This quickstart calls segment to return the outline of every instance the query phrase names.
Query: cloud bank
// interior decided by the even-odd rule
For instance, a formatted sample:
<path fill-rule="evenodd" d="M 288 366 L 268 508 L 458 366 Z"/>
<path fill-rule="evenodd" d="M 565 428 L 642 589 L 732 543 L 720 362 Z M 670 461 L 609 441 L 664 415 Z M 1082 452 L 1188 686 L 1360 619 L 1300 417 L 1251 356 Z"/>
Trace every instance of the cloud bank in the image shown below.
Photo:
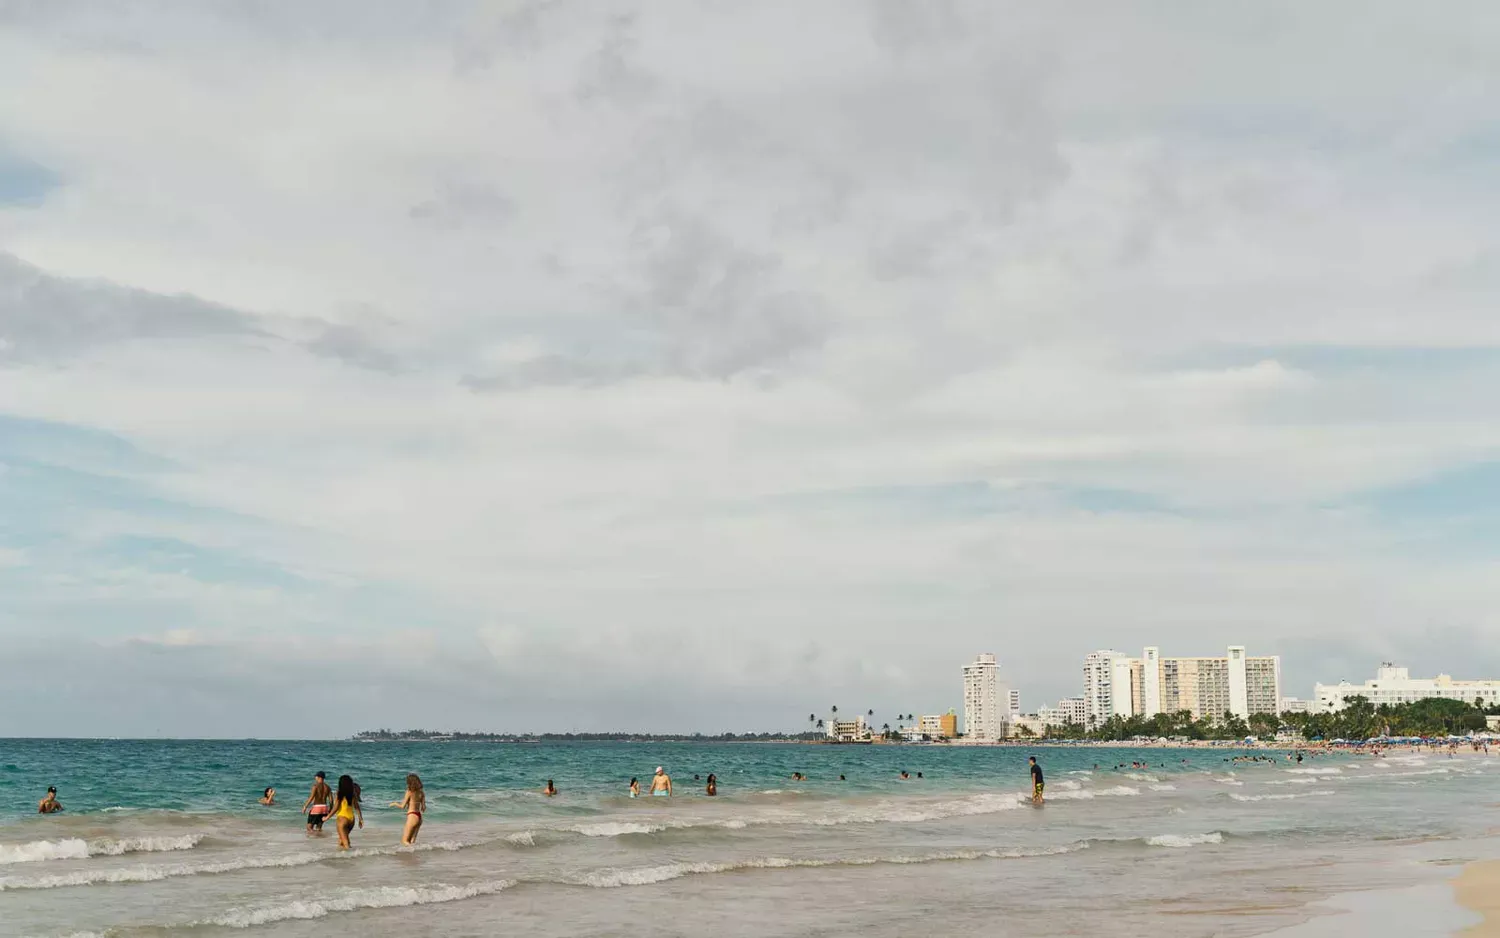
<path fill-rule="evenodd" d="M 958 666 L 992 650 L 1030 707 L 1075 690 L 1081 655 L 1099 646 L 1207 653 L 1234 642 L 1283 656 L 1289 693 L 1399 657 L 1418 670 L 1500 676 L 1482 638 L 1499 628 L 1495 491 L 1500 491 L 1500 287 L 1493 165 L 1497 22 L 1477 3 L 1428 12 L 1277 5 L 1076 11 L 992 3 L 448 4 L 405 8 L 48 4 L 0 11 L 0 581 L 0 733 L 302 735 L 417 722 L 470 729 L 792 729 L 828 706 L 919 712 L 959 705 Z"/>

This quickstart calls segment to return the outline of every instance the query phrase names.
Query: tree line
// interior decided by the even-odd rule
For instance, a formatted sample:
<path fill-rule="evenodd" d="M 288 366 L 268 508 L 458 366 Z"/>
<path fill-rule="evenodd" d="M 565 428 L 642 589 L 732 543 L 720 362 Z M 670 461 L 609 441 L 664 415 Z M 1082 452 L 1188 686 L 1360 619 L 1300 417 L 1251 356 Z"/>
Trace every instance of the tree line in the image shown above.
<path fill-rule="evenodd" d="M 1409 703 L 1375 705 L 1363 696 L 1346 697 L 1345 708 L 1333 713 L 1305 713 L 1288 711 L 1280 714 L 1258 713 L 1243 719 L 1228 711 L 1217 719 L 1195 718 L 1188 709 L 1153 716 L 1111 717 L 1091 731 L 1077 724 L 1048 728 L 1050 738 L 1119 741 L 1142 737 L 1205 740 L 1270 739 L 1283 730 L 1293 731 L 1307 740 L 1361 740 L 1381 736 L 1460 736 L 1486 729 L 1486 715 L 1500 714 L 1500 707 L 1485 708 L 1479 699 L 1472 704 L 1463 701 L 1433 697 Z"/>

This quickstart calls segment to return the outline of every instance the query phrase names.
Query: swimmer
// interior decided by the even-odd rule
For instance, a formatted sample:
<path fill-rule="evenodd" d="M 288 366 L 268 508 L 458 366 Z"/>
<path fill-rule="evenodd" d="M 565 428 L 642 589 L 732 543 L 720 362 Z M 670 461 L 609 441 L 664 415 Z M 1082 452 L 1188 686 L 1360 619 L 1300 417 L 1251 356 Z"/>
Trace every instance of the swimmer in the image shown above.
<path fill-rule="evenodd" d="M 909 780 L 910 777 L 907 771 L 903 769 L 900 771 L 899 776 L 900 780 Z"/>
<path fill-rule="evenodd" d="M 332 797 L 332 791 L 326 782 L 324 773 L 320 771 L 315 774 L 315 780 L 309 796 L 302 807 L 302 813 L 307 814 L 307 834 L 321 834 L 323 825 L 330 810 L 329 803 Z"/>
<path fill-rule="evenodd" d="M 39 801 L 38 808 L 38 813 L 43 814 L 49 814 L 63 811 L 64 807 L 61 802 L 57 800 L 57 790 L 54 785 L 48 788 L 44 798 Z"/>
<path fill-rule="evenodd" d="M 265 806 L 273 806 L 276 804 L 275 799 L 275 787 L 268 787 L 263 790 L 263 795 L 258 804 Z"/>
<path fill-rule="evenodd" d="M 340 849 L 345 850 L 350 849 L 350 834 L 357 821 L 359 828 L 363 828 L 363 820 L 359 789 L 350 776 L 346 774 L 340 776 L 334 800 L 333 816 L 335 820 Z"/>
<path fill-rule="evenodd" d="M 706 795 L 712 797 L 717 795 L 717 782 L 716 775 L 710 773 L 707 778 L 706 787 L 705 791 Z"/>
<path fill-rule="evenodd" d="M 650 795 L 654 797 L 670 797 L 672 793 L 672 785 L 670 776 L 666 774 L 662 766 L 658 766 L 651 782 Z"/>
<path fill-rule="evenodd" d="M 638 798 L 640 794 L 640 786 L 637 777 L 631 777 L 629 785 L 629 798 Z"/>
<path fill-rule="evenodd" d="M 846 781 L 846 778 L 844 774 L 840 774 L 839 779 L 841 781 Z"/>
<path fill-rule="evenodd" d="M 552 779 L 548 779 L 542 793 L 546 796 L 551 797 L 557 795 L 558 792 Z"/>
<path fill-rule="evenodd" d="M 917 779 L 923 779 L 924 777 L 923 773 L 920 771 L 916 774 Z"/>
<path fill-rule="evenodd" d="M 406 809 L 406 819 L 401 841 L 402 845 L 410 846 L 414 843 L 421 827 L 426 807 L 424 788 L 418 775 L 409 773 L 406 777 L 407 790 L 402 800 L 390 803 L 390 807 Z"/>

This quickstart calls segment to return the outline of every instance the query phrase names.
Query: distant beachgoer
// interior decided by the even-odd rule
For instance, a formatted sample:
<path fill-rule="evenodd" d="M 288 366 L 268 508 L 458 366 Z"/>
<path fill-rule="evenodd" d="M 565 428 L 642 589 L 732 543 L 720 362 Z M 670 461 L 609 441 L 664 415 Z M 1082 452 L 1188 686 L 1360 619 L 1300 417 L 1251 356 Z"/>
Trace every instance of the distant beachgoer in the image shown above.
<path fill-rule="evenodd" d="M 325 779 L 325 773 L 320 771 L 315 774 L 315 780 L 309 796 L 302 807 L 302 813 L 307 814 L 307 830 L 308 834 L 321 833 L 324 822 L 330 810 L 329 803 L 333 794 Z"/>
<path fill-rule="evenodd" d="M 43 814 L 48 814 L 57 813 L 63 811 L 64 807 L 61 802 L 57 800 L 57 790 L 54 785 L 48 788 L 44 798 L 39 801 L 38 808 L 38 813 Z"/>
<path fill-rule="evenodd" d="M 275 806 L 275 787 L 268 787 L 264 789 L 262 798 L 258 800 L 260 804 L 266 806 Z"/>
<path fill-rule="evenodd" d="M 629 798 L 638 798 L 640 794 L 640 788 L 638 778 L 632 777 L 629 784 Z"/>
<path fill-rule="evenodd" d="M 558 792 L 552 779 L 548 779 L 542 793 L 549 797 L 557 795 Z"/>
<path fill-rule="evenodd" d="M 903 769 L 900 771 L 899 776 L 900 780 L 909 780 L 910 777 L 907 771 Z"/>
<path fill-rule="evenodd" d="M 706 796 L 717 796 L 717 782 L 716 775 L 710 773 L 707 779 L 706 786 Z"/>
<path fill-rule="evenodd" d="M 846 781 L 846 778 L 844 774 L 840 774 L 839 779 L 841 781 Z"/>
<path fill-rule="evenodd" d="M 923 772 L 919 771 L 916 776 L 919 780 L 924 778 Z"/>
<path fill-rule="evenodd" d="M 340 776 L 334 800 L 333 816 L 335 820 L 340 849 L 350 849 L 350 834 L 357 821 L 359 828 L 363 828 L 363 820 L 359 789 L 350 776 L 346 774 Z"/>
<path fill-rule="evenodd" d="M 402 845 L 413 845 L 423 822 L 423 817 L 426 808 L 424 788 L 418 775 L 409 773 L 406 777 L 407 789 L 402 800 L 390 803 L 390 807 L 406 809 L 406 820 L 401 841 Z"/>
<path fill-rule="evenodd" d="M 1033 787 L 1033 793 L 1032 800 L 1034 804 L 1041 805 L 1044 800 L 1044 778 L 1043 773 L 1035 757 L 1029 757 L 1030 770 Z"/>
<path fill-rule="evenodd" d="M 672 785 L 670 777 L 662 766 L 658 766 L 651 782 L 650 795 L 654 797 L 669 797 L 672 793 Z"/>
<path fill-rule="evenodd" d="M 701 774 L 695 773 L 693 777 L 694 781 L 699 781 L 701 780 L 700 775 Z"/>

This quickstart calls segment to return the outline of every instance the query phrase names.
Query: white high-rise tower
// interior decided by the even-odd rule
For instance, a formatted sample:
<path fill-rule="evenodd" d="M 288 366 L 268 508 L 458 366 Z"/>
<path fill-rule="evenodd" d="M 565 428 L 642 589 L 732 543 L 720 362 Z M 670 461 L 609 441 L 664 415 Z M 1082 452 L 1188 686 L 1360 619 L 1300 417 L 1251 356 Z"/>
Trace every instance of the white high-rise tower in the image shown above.
<path fill-rule="evenodd" d="M 1002 738 L 1004 730 L 1002 719 L 998 689 L 998 666 L 995 654 L 984 653 L 978 655 L 975 661 L 964 667 L 964 700 L 965 736 L 971 739 L 992 741 Z"/>

